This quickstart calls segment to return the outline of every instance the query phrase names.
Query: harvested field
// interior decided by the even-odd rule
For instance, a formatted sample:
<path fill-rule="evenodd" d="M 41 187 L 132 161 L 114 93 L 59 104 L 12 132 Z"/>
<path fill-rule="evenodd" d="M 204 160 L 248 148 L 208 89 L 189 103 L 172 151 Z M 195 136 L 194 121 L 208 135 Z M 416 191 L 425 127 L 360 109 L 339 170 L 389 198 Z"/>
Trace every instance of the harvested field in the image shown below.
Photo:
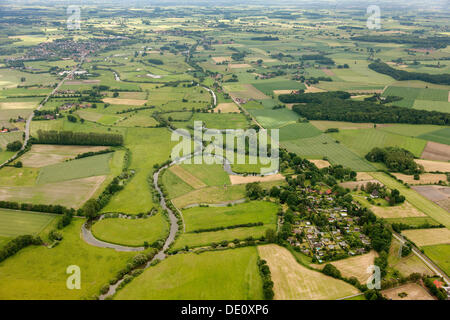
<path fill-rule="evenodd" d="M 0 102 L 0 109 L 8 110 L 15 109 L 33 109 L 38 106 L 39 103 L 37 102 L 29 101 L 27 102 Z"/>
<path fill-rule="evenodd" d="M 96 146 L 80 146 L 58 145 L 44 145 L 34 144 L 29 152 L 25 153 L 21 158 L 22 163 L 26 167 L 40 168 L 45 166 L 62 162 L 68 159 L 71 159 L 80 154 L 88 152 L 95 152 L 103 150 L 108 149 L 108 147 Z"/>
<path fill-rule="evenodd" d="M 257 100 L 268 99 L 268 98 L 265 94 L 254 87 L 253 85 L 249 84 L 242 84 L 239 86 L 243 89 L 241 90 L 231 91 L 230 94 L 235 97 L 238 97 L 244 99 L 255 99 Z"/>
<path fill-rule="evenodd" d="M 229 103 L 221 103 L 217 105 L 214 109 L 214 113 L 215 111 L 216 113 L 220 111 L 222 113 L 227 113 L 240 112 L 239 107 L 238 109 L 237 105 L 233 102 Z"/>
<path fill-rule="evenodd" d="M 421 158 L 424 159 L 440 161 L 450 161 L 450 146 L 448 145 L 430 141 L 428 141 L 425 148 L 422 153 Z"/>
<path fill-rule="evenodd" d="M 315 159 L 317 160 L 311 159 L 313 160 L 308 160 L 313 163 L 320 169 L 325 168 L 331 166 L 331 164 L 326 160 L 319 160 Z"/>
<path fill-rule="evenodd" d="M 420 247 L 424 246 L 440 244 L 450 244 L 450 230 L 446 228 L 432 228 L 430 229 L 426 229 L 406 230 L 402 231 L 402 235 L 406 236 L 409 240 L 413 241 L 416 245 Z"/>
<path fill-rule="evenodd" d="M 321 69 L 326 75 L 331 76 L 335 76 L 335 74 L 332 70 L 324 68 L 322 69 Z"/>
<path fill-rule="evenodd" d="M 211 59 L 216 63 L 222 63 L 226 61 L 231 61 L 231 57 L 212 57 Z"/>
<path fill-rule="evenodd" d="M 388 299 L 393 300 L 436 300 L 428 292 L 427 290 L 418 284 L 414 283 L 410 283 L 398 287 L 384 290 L 380 292 Z M 402 293 L 406 293 L 408 295 L 403 298 L 398 295 Z"/>
<path fill-rule="evenodd" d="M 370 208 L 375 214 L 377 216 L 381 218 L 395 218 L 418 217 L 422 217 L 427 216 L 409 203 L 406 200 L 403 204 L 395 206 L 388 206 L 384 207 L 376 206 L 371 206 Z"/>
<path fill-rule="evenodd" d="M 445 174 L 438 174 L 428 173 L 420 174 L 420 178 L 419 180 L 415 180 L 413 175 L 407 175 L 399 173 L 393 173 L 393 174 L 397 179 L 402 180 L 402 181 L 411 185 L 420 184 L 435 184 L 440 182 L 438 181 L 442 181 L 446 182 L 447 180 L 447 175 Z"/>
<path fill-rule="evenodd" d="M 206 187 L 207 185 L 199 179 L 178 165 L 173 165 L 169 170 L 176 175 L 185 182 L 191 186 L 195 189 Z"/>
<path fill-rule="evenodd" d="M 251 65 L 244 63 L 242 64 L 231 64 L 227 65 L 230 66 L 228 67 L 233 69 L 244 68 L 250 68 L 251 66 Z"/>
<path fill-rule="evenodd" d="M 293 93 L 294 90 L 273 90 L 274 94 L 279 95 L 285 94 L 289 94 Z"/>
<path fill-rule="evenodd" d="M 372 178 L 373 179 L 368 180 L 352 181 L 341 183 L 339 185 L 345 188 L 352 190 L 356 188 L 359 190 L 362 187 L 360 186 L 365 186 L 366 184 L 370 182 L 373 183 L 377 183 L 381 185 L 384 185 L 377 180 Z"/>
<path fill-rule="evenodd" d="M 368 173 L 366 172 L 357 172 L 356 180 L 358 181 L 371 180 L 374 178 Z"/>
<path fill-rule="evenodd" d="M 147 101 L 148 100 L 134 99 L 130 99 L 112 98 L 106 98 L 102 100 L 104 101 L 102 102 L 118 105 L 128 105 L 143 106 Z"/>
<path fill-rule="evenodd" d="M 426 172 L 450 172 L 450 162 L 442 162 L 426 160 L 416 159 L 415 162 L 419 164 L 423 165 L 424 168 Z"/>
<path fill-rule="evenodd" d="M 285 179 L 283 175 L 279 174 L 273 174 L 275 175 L 262 176 L 264 177 L 256 176 L 247 176 L 229 175 L 230 180 L 232 185 L 241 184 L 246 184 L 254 182 L 263 182 L 276 181 L 283 180 Z"/>
<path fill-rule="evenodd" d="M 356 294 L 359 292 L 356 288 L 344 282 L 325 275 L 318 271 L 311 270 L 299 264 L 287 249 L 271 243 L 270 245 L 258 246 L 258 251 L 261 258 L 266 260 L 271 272 L 272 280 L 274 283 L 274 299 L 279 300 L 332 300 Z"/>
<path fill-rule="evenodd" d="M 347 278 L 354 277 L 358 279 L 361 284 L 365 284 L 370 275 L 371 274 L 366 271 L 369 266 L 374 264 L 374 259 L 379 255 L 373 250 L 369 252 L 369 253 L 349 258 L 343 259 L 338 261 L 330 262 L 333 265 L 340 271 L 343 276 Z M 316 264 L 311 266 L 322 270 L 325 265 L 318 265 Z"/>

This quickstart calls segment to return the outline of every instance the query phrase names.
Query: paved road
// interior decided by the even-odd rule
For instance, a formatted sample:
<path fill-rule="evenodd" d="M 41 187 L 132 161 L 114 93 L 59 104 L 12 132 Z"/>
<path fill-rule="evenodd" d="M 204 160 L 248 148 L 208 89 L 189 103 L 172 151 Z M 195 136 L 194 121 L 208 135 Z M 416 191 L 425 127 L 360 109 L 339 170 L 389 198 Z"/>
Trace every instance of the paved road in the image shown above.
<path fill-rule="evenodd" d="M 414 246 L 412 248 L 412 252 L 422 260 L 434 273 L 442 277 L 448 286 L 450 283 L 450 278 L 432 261 L 424 254 Z M 397 233 L 393 232 L 393 236 L 399 241 L 403 244 L 407 241 L 404 237 Z"/>
<path fill-rule="evenodd" d="M 18 156 L 19 152 L 24 150 L 26 147 L 30 137 L 30 128 L 32 120 L 34 116 L 34 109 L 33 111 L 27 119 L 26 121 L 25 128 L 25 137 L 21 150 L 10 158 L 0 165 L 0 169 L 2 167 L 9 162 L 15 160 Z M 84 61 L 84 57 L 82 57 L 80 63 L 74 67 L 67 76 L 62 79 L 52 91 L 52 92 L 48 94 L 35 110 L 40 110 L 45 104 L 52 95 L 57 91 L 67 78 L 73 74 L 79 67 L 83 62 Z"/>

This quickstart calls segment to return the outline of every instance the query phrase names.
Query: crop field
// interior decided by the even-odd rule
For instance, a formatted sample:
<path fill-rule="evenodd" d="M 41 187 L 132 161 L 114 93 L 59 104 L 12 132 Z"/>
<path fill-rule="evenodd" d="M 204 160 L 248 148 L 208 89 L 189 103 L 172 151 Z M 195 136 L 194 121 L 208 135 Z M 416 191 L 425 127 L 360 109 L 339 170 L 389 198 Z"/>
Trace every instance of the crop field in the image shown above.
<path fill-rule="evenodd" d="M 0 264 L 0 299 L 90 299 L 99 292 L 100 288 L 116 275 L 119 270 L 124 267 L 134 255 L 134 253 L 118 252 L 113 250 L 94 247 L 85 243 L 79 236 L 82 223 L 85 222 L 81 219 L 76 219 L 62 231 L 63 239 L 59 245 L 51 249 L 41 246 L 37 247 L 31 246 L 24 249 Z M 66 270 L 69 265 L 78 265 L 82 271 L 82 285 L 80 290 L 68 290 L 66 286 L 67 275 Z M 28 261 L 33 261 L 32 265 Z"/>
<path fill-rule="evenodd" d="M 418 217 L 422 217 L 426 216 L 425 214 L 416 208 L 406 201 L 399 205 L 394 206 L 382 205 L 380 206 L 376 205 L 372 205 L 363 197 L 359 195 L 354 195 L 355 199 L 359 202 L 371 209 L 374 213 L 376 215 L 381 218 L 399 218 Z"/>
<path fill-rule="evenodd" d="M 366 271 L 368 267 L 374 264 L 374 259 L 379 255 L 373 250 L 368 253 L 332 262 L 330 263 L 333 265 L 341 272 L 342 276 L 347 277 L 345 278 L 356 277 L 362 284 L 366 283 L 371 274 Z M 319 269 L 323 269 L 324 265 L 313 265 Z"/>
<path fill-rule="evenodd" d="M 282 247 L 271 244 L 257 247 L 261 259 L 266 260 L 271 272 L 272 280 L 274 283 L 275 300 L 332 300 L 355 294 L 359 292 L 356 288 L 342 281 L 327 276 L 317 271 L 311 270 L 299 264 L 288 250 Z"/>
<path fill-rule="evenodd" d="M 311 123 L 311 124 L 320 130 L 324 131 L 331 128 L 336 128 L 340 130 L 344 130 L 359 129 L 373 128 L 373 123 L 353 123 L 349 122 L 331 121 L 314 120 L 309 122 Z"/>
<path fill-rule="evenodd" d="M 299 117 L 295 112 L 286 108 L 278 109 L 265 108 L 263 109 L 248 109 L 251 115 L 256 118 L 257 122 L 261 124 L 265 128 L 269 129 L 278 128 L 288 124 L 295 123 Z"/>
<path fill-rule="evenodd" d="M 440 129 L 420 135 L 417 137 L 419 138 L 444 144 L 449 145 L 450 145 L 450 128 L 446 127 L 447 128 Z"/>
<path fill-rule="evenodd" d="M 418 247 L 440 244 L 450 244 L 450 230 L 446 228 L 433 228 L 429 229 L 407 230 L 402 231 L 402 234 L 415 243 Z"/>
<path fill-rule="evenodd" d="M 49 223 L 55 219 L 55 215 L 31 212 L 27 212 L 15 210 L 0 209 L 0 237 L 15 237 L 20 235 L 31 234 L 37 234 L 43 230 Z"/>
<path fill-rule="evenodd" d="M 420 175 L 420 179 L 415 181 L 414 176 L 397 173 L 393 173 L 394 176 L 398 179 L 402 181 L 411 185 L 418 184 L 436 184 L 440 182 L 441 181 L 443 182 L 447 181 L 447 175 L 445 174 L 441 174 L 425 173 Z"/>
<path fill-rule="evenodd" d="M 192 164 L 181 164 L 180 167 L 198 179 L 204 184 L 208 186 L 222 186 L 230 184 L 230 180 L 227 174 L 224 170 L 222 164 L 200 164 L 202 165 L 195 164 L 195 158 L 191 159 L 194 163 Z"/>
<path fill-rule="evenodd" d="M 371 175 L 389 188 L 392 189 L 397 189 L 401 194 L 405 196 L 407 201 L 412 205 L 435 220 L 441 223 L 448 228 L 450 225 L 450 218 L 448 212 L 424 197 L 414 190 L 407 188 L 392 178 L 383 173 L 379 172 L 372 172 Z"/>
<path fill-rule="evenodd" d="M 422 248 L 427 256 L 434 262 L 448 275 L 450 274 L 450 244 L 443 244 L 439 245 L 425 246 Z"/>
<path fill-rule="evenodd" d="M 270 202 L 257 201 L 255 202 L 251 202 L 222 207 L 197 207 L 183 210 L 182 214 L 186 225 L 186 231 L 190 232 L 203 229 L 222 227 L 226 227 L 243 224 L 261 222 L 268 224 L 275 223 L 277 210 L 277 205 Z"/>
<path fill-rule="evenodd" d="M 157 240 L 164 238 L 168 231 L 168 223 L 162 215 L 163 214 L 159 213 L 155 215 L 144 219 L 105 218 L 95 223 L 92 228 L 92 231 L 95 237 L 103 241 L 128 246 L 143 246 L 145 242 L 151 244 Z"/>
<path fill-rule="evenodd" d="M 401 223 L 412 226 L 420 226 L 427 223 L 431 226 L 438 226 L 439 224 L 438 222 L 433 219 L 429 217 L 408 217 L 406 218 L 387 218 L 386 221 L 392 224 L 395 223 Z"/>
<path fill-rule="evenodd" d="M 98 155 L 94 156 L 70 161 L 42 167 L 36 183 L 41 184 L 56 182 L 60 182 L 68 180 L 97 176 L 108 175 L 110 171 L 109 163 L 112 157 L 111 152 L 106 154 Z"/>
<path fill-rule="evenodd" d="M 296 90 L 305 89 L 305 85 L 299 82 L 290 80 L 276 81 L 271 81 L 263 80 L 263 81 L 252 83 L 253 86 L 260 91 L 267 95 L 271 95 L 277 90 Z"/>
<path fill-rule="evenodd" d="M 333 164 L 339 164 L 351 168 L 356 171 L 374 171 L 375 169 L 370 163 L 346 147 L 342 144 L 338 143 L 326 134 L 322 134 L 322 135 L 311 138 L 284 141 L 280 144 L 285 147 L 288 151 L 296 153 L 300 156 L 308 158 L 314 158 L 319 159 L 326 157 L 329 162 Z"/>
<path fill-rule="evenodd" d="M 344 130 L 337 133 L 331 133 L 332 137 L 359 154 L 359 155 L 364 156 L 375 147 L 385 148 L 383 147 L 394 146 L 401 147 L 408 150 L 418 157 L 422 154 L 423 149 L 425 148 L 426 142 L 425 140 L 393 134 L 378 130 L 379 129 L 362 129 L 360 130 Z"/>
<path fill-rule="evenodd" d="M 199 254 L 180 254 L 172 256 L 153 267 L 148 269 L 124 288 L 114 297 L 119 300 L 138 299 L 174 299 L 178 300 L 197 299 L 223 299 L 227 300 L 242 299 L 262 299 L 262 283 L 257 265 L 258 254 L 256 248 L 250 247 L 214 252 L 207 252 Z"/>
<path fill-rule="evenodd" d="M 169 198 L 172 199 L 176 198 L 188 193 L 194 189 L 192 186 L 183 180 L 171 170 L 166 170 L 162 176 L 161 180 L 164 186 L 166 186 Z"/>
<path fill-rule="evenodd" d="M 305 138 L 309 138 L 318 136 L 323 133 L 315 127 L 309 123 L 295 123 L 293 124 L 289 124 L 280 128 L 280 132 L 279 133 L 280 137 L 280 141 L 300 139 Z"/>
<path fill-rule="evenodd" d="M 418 159 L 414 161 L 423 166 L 425 171 L 428 172 L 450 172 L 450 164 L 449 162 L 435 161 Z"/>
<path fill-rule="evenodd" d="M 450 103 L 448 100 L 448 90 L 439 89 L 433 88 L 424 88 L 404 87 L 390 86 L 383 92 L 383 96 L 396 96 L 404 98 L 400 101 L 396 101 L 390 104 L 405 107 L 413 107 L 417 109 L 423 109 L 431 111 L 436 111 L 447 112 L 450 107 Z"/>
<path fill-rule="evenodd" d="M 450 161 L 450 145 L 442 144 L 434 142 L 428 141 L 426 146 L 421 156 L 422 159 L 425 159 L 441 161 Z"/>
<path fill-rule="evenodd" d="M 21 158 L 22 163 L 25 167 L 29 167 L 38 168 L 59 163 L 67 160 L 75 158 L 79 154 L 90 152 L 96 152 L 107 149 L 107 147 L 87 146 L 76 146 L 54 145 L 42 145 L 34 144 L 29 152 L 25 153 Z"/>

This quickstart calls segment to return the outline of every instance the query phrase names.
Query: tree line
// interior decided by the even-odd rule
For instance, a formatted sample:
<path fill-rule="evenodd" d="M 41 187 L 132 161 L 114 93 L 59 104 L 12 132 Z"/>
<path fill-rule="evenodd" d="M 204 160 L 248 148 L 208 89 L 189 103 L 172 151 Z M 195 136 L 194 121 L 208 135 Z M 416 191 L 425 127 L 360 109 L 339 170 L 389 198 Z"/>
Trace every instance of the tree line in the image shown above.
<path fill-rule="evenodd" d="M 385 63 L 381 62 L 374 62 L 370 64 L 369 63 L 368 67 L 373 70 L 379 73 L 385 74 L 390 76 L 396 80 L 402 81 L 407 80 L 419 80 L 431 83 L 438 84 L 450 85 L 450 74 L 433 74 L 414 72 L 409 72 L 404 70 L 400 70 L 393 68 Z"/>
<path fill-rule="evenodd" d="M 54 131 L 56 130 L 48 131 L 38 130 L 38 134 L 37 143 L 44 144 L 72 145 L 83 145 L 106 146 L 119 146 L 123 145 L 124 141 L 122 134 L 99 133 L 91 132 L 87 133 L 83 132 L 61 131 Z"/>

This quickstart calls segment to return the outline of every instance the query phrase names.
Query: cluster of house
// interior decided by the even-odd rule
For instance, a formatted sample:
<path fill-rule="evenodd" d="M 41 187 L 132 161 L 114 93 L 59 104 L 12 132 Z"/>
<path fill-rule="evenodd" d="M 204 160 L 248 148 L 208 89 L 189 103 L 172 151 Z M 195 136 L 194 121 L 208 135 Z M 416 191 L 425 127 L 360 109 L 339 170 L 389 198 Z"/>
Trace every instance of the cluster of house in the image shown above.
<path fill-rule="evenodd" d="M 334 199 L 330 196 L 331 190 L 327 190 L 322 193 L 308 195 L 307 198 L 312 205 L 308 210 L 325 215 L 329 224 L 321 227 L 314 225 L 311 221 L 299 219 L 294 222 L 293 229 L 293 235 L 287 239 L 293 247 L 297 247 L 305 254 L 311 257 L 315 257 L 320 264 L 329 256 L 335 254 L 340 254 L 357 255 L 366 253 L 366 248 L 371 246 L 370 238 L 361 232 L 361 227 L 358 225 L 360 217 L 348 217 L 347 209 L 339 206 L 332 206 Z M 359 239 L 358 243 L 362 245 L 356 247 L 346 240 L 349 236 Z"/>
<path fill-rule="evenodd" d="M 68 102 L 69 103 L 65 103 L 57 108 L 60 111 L 65 111 L 69 110 L 73 108 L 80 109 L 92 108 L 93 104 L 91 103 L 81 103 L 83 104 Z"/>
<path fill-rule="evenodd" d="M 0 131 L 0 133 L 5 133 L 17 131 L 20 129 L 16 127 L 10 128 L 3 127 Z"/>
<path fill-rule="evenodd" d="M 96 41 L 77 41 L 79 42 L 63 40 L 65 41 L 56 40 L 49 42 L 43 42 L 27 51 L 27 52 L 24 56 L 17 59 L 18 60 L 36 60 L 41 59 L 52 58 L 56 57 L 63 56 L 67 58 L 71 58 L 77 60 L 81 57 L 93 52 L 98 49 L 99 45 Z"/>

